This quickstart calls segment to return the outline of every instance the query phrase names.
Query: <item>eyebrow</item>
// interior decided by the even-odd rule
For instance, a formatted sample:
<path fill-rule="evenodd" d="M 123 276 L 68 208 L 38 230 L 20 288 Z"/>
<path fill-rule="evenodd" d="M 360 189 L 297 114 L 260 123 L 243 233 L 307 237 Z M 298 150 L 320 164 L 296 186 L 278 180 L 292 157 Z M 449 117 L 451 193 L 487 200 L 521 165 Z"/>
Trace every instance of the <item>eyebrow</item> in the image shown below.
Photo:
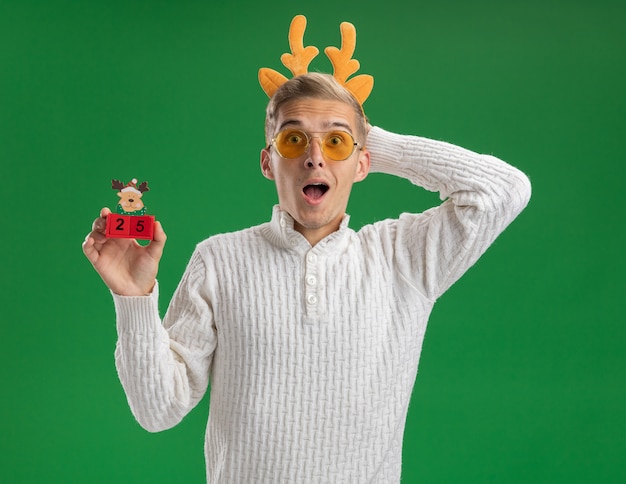
<path fill-rule="evenodd" d="M 324 123 L 323 124 L 323 129 L 330 129 L 341 128 L 348 132 L 348 133 L 352 134 L 352 130 L 349 124 L 341 121 L 329 121 Z M 288 119 L 283 121 L 278 128 L 278 132 L 282 130 L 286 127 L 290 125 L 294 125 L 297 127 L 301 128 L 303 123 L 299 120 L 295 119 Z"/>

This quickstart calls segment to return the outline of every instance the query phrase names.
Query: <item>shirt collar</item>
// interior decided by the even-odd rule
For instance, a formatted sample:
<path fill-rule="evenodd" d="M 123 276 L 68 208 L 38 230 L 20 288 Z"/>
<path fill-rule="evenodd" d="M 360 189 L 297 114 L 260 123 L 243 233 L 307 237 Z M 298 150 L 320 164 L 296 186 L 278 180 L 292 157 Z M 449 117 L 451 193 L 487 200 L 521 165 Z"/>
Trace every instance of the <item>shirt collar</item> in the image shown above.
<path fill-rule="evenodd" d="M 311 246 L 304 236 L 294 229 L 294 220 L 289 213 L 281 209 L 279 205 L 275 205 L 273 208 L 271 221 L 265 227 L 264 234 L 273 244 L 279 247 L 304 253 L 311 250 Z M 341 222 L 338 230 L 330 234 L 315 245 L 314 250 L 339 250 L 346 244 L 352 231 L 348 226 L 350 217 L 348 214 L 345 214 Z"/>

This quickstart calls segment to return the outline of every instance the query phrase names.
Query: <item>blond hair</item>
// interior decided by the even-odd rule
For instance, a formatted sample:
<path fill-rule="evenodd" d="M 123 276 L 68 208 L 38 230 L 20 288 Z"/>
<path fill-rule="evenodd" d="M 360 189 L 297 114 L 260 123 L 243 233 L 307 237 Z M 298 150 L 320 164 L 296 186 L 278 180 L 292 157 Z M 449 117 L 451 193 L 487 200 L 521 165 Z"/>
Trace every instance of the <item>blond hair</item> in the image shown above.
<path fill-rule="evenodd" d="M 342 102 L 352 107 L 355 113 L 356 125 L 356 137 L 361 146 L 365 145 L 367 129 L 367 120 L 360 104 L 350 92 L 338 83 L 332 75 L 323 73 L 311 72 L 292 78 L 280 86 L 272 96 L 266 108 L 265 131 L 266 143 L 275 135 L 274 131 L 280 108 L 288 102 L 300 99 L 309 98 Z"/>

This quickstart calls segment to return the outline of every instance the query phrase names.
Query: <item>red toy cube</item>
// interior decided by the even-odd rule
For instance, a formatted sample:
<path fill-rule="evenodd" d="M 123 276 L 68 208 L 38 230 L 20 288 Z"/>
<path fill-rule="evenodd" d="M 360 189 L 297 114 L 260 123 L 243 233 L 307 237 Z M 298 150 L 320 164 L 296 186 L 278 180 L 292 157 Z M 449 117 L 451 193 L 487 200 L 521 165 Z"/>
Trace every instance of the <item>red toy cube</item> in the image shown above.
<path fill-rule="evenodd" d="M 105 235 L 110 238 L 131 238 L 152 240 L 153 235 L 155 216 L 138 216 L 114 214 L 107 215 Z"/>
<path fill-rule="evenodd" d="M 130 238 L 130 216 L 115 214 L 112 213 L 106 217 L 106 229 L 105 233 L 107 237 L 120 238 Z"/>
<path fill-rule="evenodd" d="M 152 240 L 153 236 L 154 224 L 155 219 L 154 216 L 130 216 L 130 236 L 137 239 L 145 239 Z"/>

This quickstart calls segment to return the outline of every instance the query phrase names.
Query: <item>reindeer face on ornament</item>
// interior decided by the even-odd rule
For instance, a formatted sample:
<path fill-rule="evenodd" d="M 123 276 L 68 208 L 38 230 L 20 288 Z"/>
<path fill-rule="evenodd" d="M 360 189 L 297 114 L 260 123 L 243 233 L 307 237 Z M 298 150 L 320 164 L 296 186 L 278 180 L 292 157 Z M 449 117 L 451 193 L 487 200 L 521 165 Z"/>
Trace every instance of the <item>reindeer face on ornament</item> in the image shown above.
<path fill-rule="evenodd" d="M 120 197 L 116 212 L 123 215 L 144 215 L 146 211 L 143 201 L 141 199 L 144 192 L 149 191 L 148 184 L 146 180 L 137 186 L 137 179 L 132 179 L 126 186 L 118 180 L 112 180 L 112 188 L 118 190 L 117 196 Z"/>

